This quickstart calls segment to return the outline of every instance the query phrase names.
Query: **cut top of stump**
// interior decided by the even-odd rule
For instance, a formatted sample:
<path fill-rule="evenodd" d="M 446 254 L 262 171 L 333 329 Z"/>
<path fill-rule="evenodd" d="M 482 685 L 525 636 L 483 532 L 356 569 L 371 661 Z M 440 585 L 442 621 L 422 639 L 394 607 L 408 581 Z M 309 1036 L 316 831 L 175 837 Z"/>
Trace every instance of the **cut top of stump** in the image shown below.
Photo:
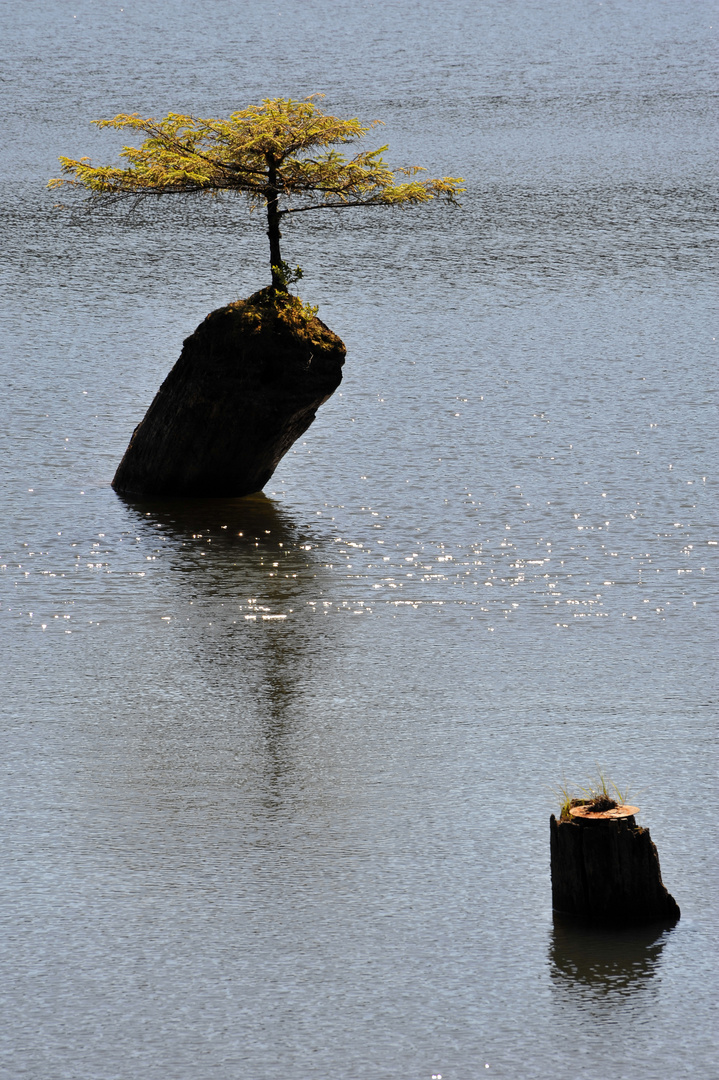
<path fill-rule="evenodd" d="M 639 812 L 639 808 L 634 806 L 626 805 L 621 805 L 605 811 L 592 811 L 588 806 L 582 805 L 571 808 L 569 812 L 571 817 L 580 819 L 586 821 L 613 821 L 630 818 L 633 818 L 635 814 Z"/>

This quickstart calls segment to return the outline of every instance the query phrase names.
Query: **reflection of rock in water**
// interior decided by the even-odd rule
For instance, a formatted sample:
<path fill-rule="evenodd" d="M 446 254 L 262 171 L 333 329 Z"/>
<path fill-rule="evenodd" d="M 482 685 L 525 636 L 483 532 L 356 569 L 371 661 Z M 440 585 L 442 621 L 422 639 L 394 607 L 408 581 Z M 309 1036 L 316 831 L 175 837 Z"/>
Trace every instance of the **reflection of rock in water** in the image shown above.
<path fill-rule="evenodd" d="M 555 912 L 549 953 L 550 973 L 553 980 L 568 991 L 598 1000 L 619 996 L 624 997 L 645 989 L 654 977 L 667 935 L 672 931 L 665 925 L 646 925 L 637 927 L 619 928 L 597 924 L 590 924 Z"/>
<path fill-rule="evenodd" d="M 174 607 L 188 618 L 186 629 L 176 644 L 189 650 L 188 660 L 199 667 L 210 701 L 216 693 L 225 699 L 229 683 L 244 730 L 252 730 L 258 721 L 266 765 L 266 797 L 269 806 L 282 801 L 282 777 L 291 766 L 286 744 L 294 729 L 298 706 L 312 681 L 312 672 L 329 647 L 321 620 L 308 615 L 307 605 L 322 595 L 322 567 L 310 549 L 318 544 L 316 537 L 296 523 L 271 500 L 260 494 L 239 499 L 125 501 L 145 528 L 145 535 L 164 538 L 181 597 Z"/>

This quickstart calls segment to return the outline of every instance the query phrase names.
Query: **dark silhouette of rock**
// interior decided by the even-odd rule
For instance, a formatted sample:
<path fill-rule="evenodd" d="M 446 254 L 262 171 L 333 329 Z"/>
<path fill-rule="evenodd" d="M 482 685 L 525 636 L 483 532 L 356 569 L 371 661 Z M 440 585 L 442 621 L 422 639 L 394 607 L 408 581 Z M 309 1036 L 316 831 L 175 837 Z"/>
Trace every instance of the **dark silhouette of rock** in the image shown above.
<path fill-rule="evenodd" d="M 633 817 L 616 820 L 575 819 L 557 821 L 552 814 L 550 821 L 552 903 L 555 910 L 595 919 L 604 919 L 616 922 L 674 922 L 680 918 L 679 907 L 663 885 L 657 851 L 648 830 L 637 826 Z"/>
<path fill-rule="evenodd" d="M 311 424 L 320 405 L 328 399 L 341 382 L 345 351 L 342 341 L 313 315 L 305 310 L 298 299 L 275 294 L 266 289 L 245 300 L 212 312 L 183 344 L 182 354 L 163 383 L 133 436 L 112 482 L 118 492 L 137 495 L 238 497 L 260 491 L 271 477 L 282 457 Z"/>

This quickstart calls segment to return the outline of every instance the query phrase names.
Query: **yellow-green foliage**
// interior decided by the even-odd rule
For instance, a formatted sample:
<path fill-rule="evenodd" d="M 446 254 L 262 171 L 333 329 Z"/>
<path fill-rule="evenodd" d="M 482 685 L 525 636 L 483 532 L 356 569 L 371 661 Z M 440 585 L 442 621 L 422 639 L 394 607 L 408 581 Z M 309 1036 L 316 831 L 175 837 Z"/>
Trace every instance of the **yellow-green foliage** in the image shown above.
<path fill-rule="evenodd" d="M 257 334 L 271 332 L 277 326 L 312 344 L 319 345 L 335 339 L 335 335 L 320 323 L 317 319 L 318 306 L 303 303 L 299 297 L 284 293 L 278 293 L 270 287 L 253 294 L 249 299 L 237 301 L 222 310 L 231 312 L 242 328 Z"/>
<path fill-rule="evenodd" d="M 252 206 L 261 206 L 266 199 L 279 195 L 282 214 L 304 212 L 308 210 L 372 205 L 405 206 L 443 197 L 453 202 L 461 190 L 461 178 L 420 179 L 421 168 L 414 165 L 392 169 L 381 156 L 387 147 L 358 153 L 349 160 L 331 146 L 350 143 L 364 136 L 378 121 L 363 126 L 358 119 L 343 119 L 322 113 L 310 98 L 303 101 L 276 98 L 231 114 L 228 119 L 208 119 L 173 113 L 161 120 L 122 113 L 110 120 L 95 121 L 98 127 L 137 130 L 146 136 L 140 147 L 125 147 L 120 154 L 127 164 L 116 166 L 94 166 L 89 159 L 61 158 L 63 176 L 49 181 L 50 188 L 68 185 L 83 187 L 95 196 L 121 196 L 238 192 L 246 196 Z"/>

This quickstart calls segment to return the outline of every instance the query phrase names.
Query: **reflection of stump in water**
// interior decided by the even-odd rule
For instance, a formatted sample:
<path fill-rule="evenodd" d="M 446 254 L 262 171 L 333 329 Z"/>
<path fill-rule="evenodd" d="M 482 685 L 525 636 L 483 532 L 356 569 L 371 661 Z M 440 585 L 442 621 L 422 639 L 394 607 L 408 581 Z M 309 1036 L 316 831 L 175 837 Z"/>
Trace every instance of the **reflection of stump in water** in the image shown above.
<path fill-rule="evenodd" d="M 555 913 L 549 956 L 551 977 L 571 992 L 585 988 L 599 997 L 606 997 L 616 994 L 624 995 L 644 988 L 654 977 L 669 929 L 662 925 L 619 927 L 596 924 L 589 925 L 573 917 Z"/>
<path fill-rule="evenodd" d="M 316 572 L 316 560 L 308 553 L 318 542 L 306 526 L 299 525 L 276 503 L 261 493 L 234 499 L 136 499 L 120 496 L 137 519 L 173 542 L 174 553 L 172 568 L 186 575 L 190 590 L 205 594 L 205 598 L 216 596 L 220 590 L 257 590 L 259 595 L 280 603 L 296 594 Z M 275 568 L 274 561 L 282 564 Z"/>
<path fill-rule="evenodd" d="M 183 613 L 195 612 L 180 642 L 189 663 L 198 664 L 209 690 L 227 679 L 236 684 L 235 710 L 248 716 L 239 723 L 243 731 L 259 725 L 266 768 L 267 805 L 274 808 L 283 802 L 286 776 L 293 760 L 290 746 L 302 697 L 315 678 L 315 670 L 326 670 L 334 646 L 320 621 L 291 617 L 324 592 L 322 561 L 314 554 L 318 543 L 315 528 L 294 520 L 279 504 L 260 493 L 236 499 L 123 499 L 132 516 L 134 529 L 166 540 L 173 584 L 184 602 Z M 234 715 L 228 723 L 233 730 L 237 719 Z M 226 718 L 222 719 L 223 730 L 229 730 Z"/>
<path fill-rule="evenodd" d="M 197 498 L 190 500 L 183 498 L 141 498 L 121 495 L 122 500 L 141 520 L 147 519 L 169 532 L 180 541 L 200 535 L 212 536 L 214 542 L 227 547 L 248 548 L 256 542 L 276 545 L 277 541 L 291 542 L 300 540 L 300 528 L 276 502 L 259 493 L 239 498 Z"/>
<path fill-rule="evenodd" d="M 679 907 L 663 885 L 657 851 L 648 830 L 637 827 L 633 816 L 620 816 L 621 811 L 637 809 L 620 807 L 605 813 L 591 814 L 557 822 L 553 814 L 550 819 L 550 835 L 553 908 L 557 911 L 618 922 L 675 922 L 680 916 Z"/>

